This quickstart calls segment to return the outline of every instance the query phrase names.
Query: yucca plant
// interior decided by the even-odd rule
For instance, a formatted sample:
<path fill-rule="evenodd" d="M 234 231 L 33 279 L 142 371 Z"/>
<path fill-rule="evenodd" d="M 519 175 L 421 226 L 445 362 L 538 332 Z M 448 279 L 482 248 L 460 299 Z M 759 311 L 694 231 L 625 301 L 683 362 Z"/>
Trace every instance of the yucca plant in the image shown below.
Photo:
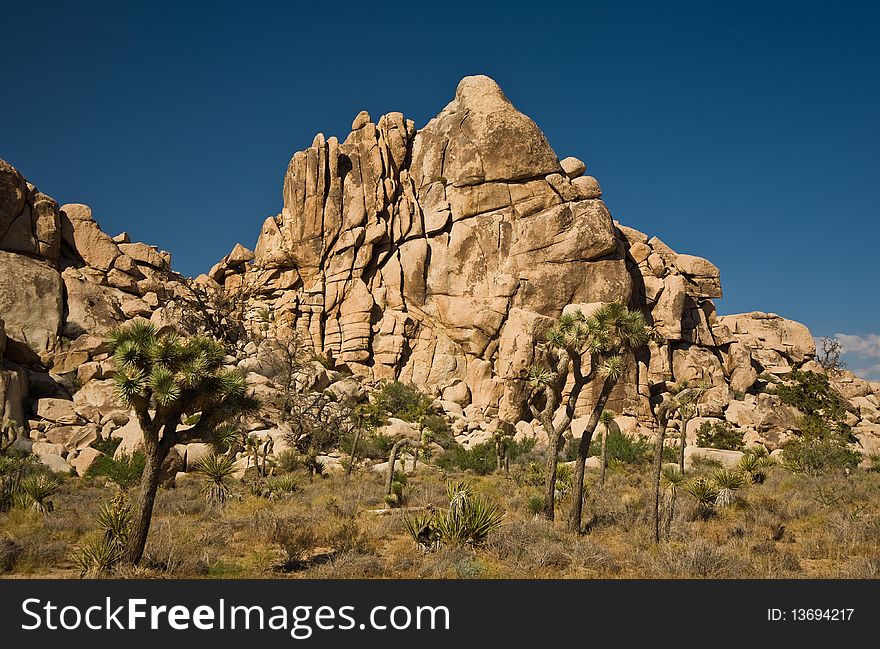
<path fill-rule="evenodd" d="M 93 540 L 79 547 L 74 554 L 74 561 L 81 569 L 81 576 L 101 574 L 110 570 L 123 558 L 130 531 L 133 518 L 132 511 L 123 493 L 118 493 L 110 502 L 105 504 L 94 517 L 95 520 L 104 533 L 102 537 Z"/>
<path fill-rule="evenodd" d="M 44 515 L 50 513 L 54 508 L 54 503 L 48 499 L 59 491 L 61 484 L 57 479 L 43 475 L 31 475 L 21 480 L 20 485 L 20 496 L 22 500 L 22 505 L 30 507 Z"/>
<path fill-rule="evenodd" d="M 766 455 L 766 450 L 763 455 L 759 453 L 748 453 L 743 456 L 738 465 L 739 470 L 748 478 L 749 482 L 756 484 L 762 484 L 766 479 L 771 468 L 776 465 L 775 460 Z"/>
<path fill-rule="evenodd" d="M 404 518 L 404 525 L 406 530 L 420 548 L 424 551 L 434 551 L 440 548 L 441 536 L 435 522 L 435 517 L 433 513 L 425 512 Z"/>
<path fill-rule="evenodd" d="M 221 505 L 225 504 L 230 490 L 227 479 L 235 472 L 235 460 L 225 455 L 212 454 L 197 462 L 193 467 L 193 472 L 200 474 L 206 478 L 206 483 L 203 489 L 207 500 L 210 503 Z"/>
<path fill-rule="evenodd" d="M 557 500 L 560 500 L 569 494 L 572 489 L 573 473 L 570 465 L 563 463 L 558 463 L 556 475 L 556 496 Z"/>
<path fill-rule="evenodd" d="M 132 510 L 123 493 L 118 493 L 111 501 L 103 506 L 95 516 L 95 520 L 104 531 L 104 536 L 108 541 L 117 545 L 120 552 L 124 551 L 130 532 L 133 517 Z"/>
<path fill-rule="evenodd" d="M 447 513 L 436 518 L 436 527 L 442 542 L 453 545 L 470 545 L 474 546 L 482 544 L 490 533 L 498 529 L 503 519 L 503 515 L 495 504 L 474 496 L 463 496 L 455 506 L 451 506 Z"/>
<path fill-rule="evenodd" d="M 736 492 L 744 486 L 745 480 L 742 474 L 738 472 L 726 469 L 719 469 L 713 472 L 712 480 L 718 490 L 718 494 L 716 498 L 716 507 L 722 508 L 731 505 L 734 501 L 736 497 Z"/>
<path fill-rule="evenodd" d="M 0 475 L 0 513 L 6 512 L 18 503 L 21 495 L 21 483 L 22 477 L 21 472 L 14 472 L 4 475 Z"/>
<path fill-rule="evenodd" d="M 600 467 L 599 484 L 604 485 L 607 467 L 607 444 L 608 436 L 612 426 L 616 426 L 615 419 L 615 413 L 610 410 L 603 410 L 598 421 L 602 424 L 603 430 L 601 441 L 600 460 Z"/>
<path fill-rule="evenodd" d="M 299 480 L 295 476 L 289 475 L 273 476 L 267 479 L 269 486 L 271 495 L 275 497 L 284 496 L 302 491 L 302 486 Z"/>
<path fill-rule="evenodd" d="M 705 520 L 714 515 L 719 492 L 719 487 L 711 480 L 705 477 L 701 476 L 687 482 L 684 486 L 685 491 L 695 499 L 697 504 L 697 512 L 700 518 Z"/>
<path fill-rule="evenodd" d="M 667 466 L 663 468 L 661 476 L 661 485 L 665 493 L 664 504 L 665 519 L 664 524 L 665 534 L 668 538 L 671 527 L 678 491 L 685 481 L 685 476 L 677 466 Z"/>
<path fill-rule="evenodd" d="M 462 481 L 451 481 L 447 483 L 446 493 L 450 503 L 447 511 L 426 513 L 405 519 L 405 527 L 419 546 L 426 550 L 435 550 L 442 544 L 479 546 L 489 535 L 500 527 L 504 516 L 497 506 L 474 494 L 470 486 Z"/>
<path fill-rule="evenodd" d="M 219 342 L 204 336 L 183 338 L 173 333 L 159 335 L 152 323 L 138 320 L 129 326 L 112 331 L 110 339 L 117 370 L 114 376 L 117 397 L 125 406 L 132 409 L 142 431 L 146 464 L 141 481 L 142 491 L 141 503 L 134 517 L 126 551 L 127 560 L 135 564 L 141 560 L 145 546 L 163 462 L 173 445 L 196 440 L 210 440 L 219 426 L 244 414 L 255 412 L 260 403 L 247 392 L 243 375 L 237 371 L 228 371 L 223 368 L 225 350 Z M 185 417 L 194 422 L 190 428 L 182 428 L 181 423 Z"/>
<path fill-rule="evenodd" d="M 124 550 L 116 543 L 110 540 L 105 535 L 94 539 L 78 547 L 73 556 L 74 561 L 80 569 L 80 577 L 96 576 L 110 571 L 124 556 Z"/>

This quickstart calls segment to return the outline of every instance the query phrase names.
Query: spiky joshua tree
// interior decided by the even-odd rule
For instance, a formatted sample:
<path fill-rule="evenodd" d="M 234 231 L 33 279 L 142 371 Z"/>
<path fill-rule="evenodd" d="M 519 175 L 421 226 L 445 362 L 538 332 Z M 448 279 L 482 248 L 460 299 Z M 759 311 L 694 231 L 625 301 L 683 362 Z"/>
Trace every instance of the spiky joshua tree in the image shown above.
<path fill-rule="evenodd" d="M 584 351 L 589 353 L 592 370 L 602 379 L 602 385 L 578 447 L 573 480 L 573 491 L 568 524 L 571 531 L 580 532 L 582 515 L 585 463 L 588 456 L 591 440 L 611 393 L 625 371 L 629 356 L 647 343 L 650 333 L 642 312 L 629 310 L 624 304 L 610 303 L 602 306 L 584 321 L 587 340 Z"/>
<path fill-rule="evenodd" d="M 200 439 L 209 440 L 221 424 L 234 417 L 255 412 L 260 403 L 247 392 L 243 376 L 239 372 L 223 370 L 224 347 L 215 340 L 202 336 L 183 338 L 174 333 L 159 335 L 152 324 L 140 320 L 127 327 L 118 329 L 111 334 L 111 343 L 117 367 L 115 375 L 116 393 L 121 402 L 133 410 L 142 431 L 146 461 L 141 483 L 141 501 L 132 521 L 132 528 L 127 540 L 125 558 L 135 565 L 141 560 L 145 547 L 163 463 L 170 449 L 176 444 Z M 198 414 L 198 422 L 190 427 L 182 426 L 182 418 Z"/>

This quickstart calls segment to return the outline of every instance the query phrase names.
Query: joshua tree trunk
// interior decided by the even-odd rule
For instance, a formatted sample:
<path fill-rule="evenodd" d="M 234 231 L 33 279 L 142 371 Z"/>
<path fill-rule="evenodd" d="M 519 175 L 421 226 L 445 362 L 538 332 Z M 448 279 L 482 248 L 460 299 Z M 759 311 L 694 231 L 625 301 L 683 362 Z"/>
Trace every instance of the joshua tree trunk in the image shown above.
<path fill-rule="evenodd" d="M 690 419 L 689 417 L 682 417 L 681 424 L 680 444 L 679 455 L 679 469 L 683 474 L 684 470 L 685 449 L 687 438 L 687 426 Z"/>
<path fill-rule="evenodd" d="M 170 446 L 161 442 L 157 442 L 149 445 L 145 448 L 146 460 L 141 482 L 141 499 L 138 511 L 133 520 L 126 550 L 126 560 L 137 566 L 142 558 L 148 536 L 155 499 L 161 476 L 161 468 Z"/>
<path fill-rule="evenodd" d="M 653 511 L 654 533 L 655 542 L 659 544 L 660 536 L 660 519 L 659 515 L 660 497 L 660 480 L 662 469 L 662 461 L 663 449 L 667 423 L 667 412 L 663 403 L 658 407 L 659 411 L 658 424 L 659 422 L 657 437 L 655 444 L 655 449 L 653 471 L 654 493 Z"/>
<path fill-rule="evenodd" d="M 401 448 L 408 445 L 415 444 L 417 443 L 413 440 L 408 438 L 403 438 L 394 444 L 389 455 L 388 466 L 386 480 L 386 494 L 390 495 L 392 492 L 392 486 L 394 474 L 394 468 L 397 456 Z"/>
<path fill-rule="evenodd" d="M 604 428 L 601 441 L 601 450 L 599 484 L 604 486 L 607 464 L 607 439 L 610 425 L 605 425 Z"/>
<path fill-rule="evenodd" d="M 589 449 L 594 431 L 597 426 L 610 394 L 616 382 L 607 377 L 603 382 L 600 394 L 580 440 L 573 479 L 572 500 L 568 524 L 570 531 L 580 532 L 582 519 L 584 478 L 585 474 L 585 463 L 589 453 Z"/>
<path fill-rule="evenodd" d="M 562 434 L 558 432 L 554 438 L 550 439 L 547 452 L 545 477 L 544 517 L 551 521 L 554 520 L 555 510 L 555 489 L 558 455 L 561 450 Z"/>
<path fill-rule="evenodd" d="M 669 495 L 667 499 L 667 503 L 664 514 L 665 514 L 664 531 L 664 536 L 668 541 L 672 522 L 674 515 L 674 511 L 676 499 L 676 492 L 673 490 Z"/>
<path fill-rule="evenodd" d="M 345 475 L 347 478 L 351 474 L 356 458 L 357 446 L 360 438 L 361 430 L 360 424 L 355 429 L 349 462 L 345 470 Z"/>

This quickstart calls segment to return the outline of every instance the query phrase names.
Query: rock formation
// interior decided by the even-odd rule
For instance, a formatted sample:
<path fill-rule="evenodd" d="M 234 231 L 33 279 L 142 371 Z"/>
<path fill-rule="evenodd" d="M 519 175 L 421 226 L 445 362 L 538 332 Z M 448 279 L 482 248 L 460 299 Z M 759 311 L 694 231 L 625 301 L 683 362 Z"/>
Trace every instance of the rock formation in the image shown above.
<path fill-rule="evenodd" d="M 389 113 L 374 123 L 365 111 L 357 115 L 344 142 L 318 134 L 309 148 L 293 155 L 283 180 L 283 210 L 263 222 L 254 252 L 240 245 L 197 281 L 232 293 L 247 288 L 250 316 L 263 318 L 278 333 L 298 331 L 311 347 L 366 383 L 394 379 L 411 382 L 437 398 L 457 421 L 456 431 L 472 440 L 484 437 L 501 421 L 517 423 L 520 431 L 535 430 L 526 414 L 526 373 L 533 362 L 534 344 L 563 311 L 616 301 L 642 311 L 661 336 L 633 359 L 609 404 L 625 433 L 652 433 L 652 401 L 669 381 L 706 380 L 711 386 L 701 406 L 701 421 L 724 418 L 747 431 L 746 441 L 778 448 L 796 426 L 796 415 L 756 388 L 759 376 L 803 367 L 817 369 L 813 339 L 806 327 L 773 314 L 717 315 L 712 299 L 722 297 L 719 269 L 703 258 L 674 252 L 661 240 L 614 222 L 603 201 L 599 183 L 575 157 L 560 160 L 536 124 L 516 109 L 493 80 L 478 76 L 462 79 L 451 102 L 420 130 L 400 113 Z M 0 378 L 0 405 L 6 418 L 31 418 L 37 441 L 70 460 L 95 430 L 103 434 L 129 421 L 113 402 L 109 379 L 113 370 L 102 336 L 114 326 L 139 316 L 168 327 L 177 285 L 166 252 L 102 232 L 86 205 L 58 205 L 0 160 L 0 320 L 0 353 L 6 354 Z M 880 386 L 846 373 L 834 377 L 835 386 L 852 403 L 851 419 L 864 451 L 877 452 L 880 429 Z M 62 380 L 73 372 L 82 386 L 71 401 Z M 240 359 L 242 368 L 259 373 L 258 358 Z M 41 403 L 48 397 L 68 399 L 71 408 Z M 583 404 L 587 408 L 598 385 L 584 391 Z M 52 428 L 76 429 L 49 435 Z M 267 390 L 265 377 L 255 384 Z"/>

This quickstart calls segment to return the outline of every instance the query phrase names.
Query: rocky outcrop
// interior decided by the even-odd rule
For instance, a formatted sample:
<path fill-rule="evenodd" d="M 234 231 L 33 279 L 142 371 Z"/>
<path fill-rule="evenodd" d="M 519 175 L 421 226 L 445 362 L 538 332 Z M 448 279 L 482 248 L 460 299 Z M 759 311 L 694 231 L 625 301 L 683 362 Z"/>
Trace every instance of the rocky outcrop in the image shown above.
<path fill-rule="evenodd" d="M 652 408 L 670 381 L 704 381 L 708 389 L 699 409 L 702 421 L 729 421 L 746 431 L 746 440 L 778 449 L 796 428 L 798 415 L 761 390 L 766 378 L 799 368 L 818 369 L 812 337 L 806 327 L 771 313 L 718 316 L 713 300 L 722 296 L 719 269 L 703 258 L 676 252 L 658 238 L 614 222 L 603 200 L 601 187 L 579 158 L 559 158 L 537 125 L 517 110 L 493 80 L 481 76 L 464 78 L 450 103 L 421 129 L 398 112 L 373 120 L 365 111 L 357 115 L 345 140 L 317 135 L 309 148 L 293 155 L 284 176 L 281 212 L 264 220 L 254 250 L 239 244 L 195 283 L 208 291 L 241 296 L 252 328 L 264 335 L 298 332 L 311 350 L 329 360 L 336 372 L 314 364 L 301 378 L 311 389 L 329 389 L 339 399 L 364 399 L 367 385 L 387 378 L 411 382 L 435 397 L 451 418 L 458 441 L 472 443 L 489 438 L 502 421 L 516 424 L 519 436 L 543 434 L 528 413 L 526 375 L 534 360 L 534 346 L 561 313 L 618 301 L 642 312 L 658 334 L 629 364 L 608 403 L 624 433 L 651 434 L 654 424 Z M 109 329 L 135 318 L 149 319 L 165 330 L 181 326 L 175 302 L 182 292 L 168 254 L 121 234 L 111 238 L 101 230 L 87 205 L 58 205 L 0 160 L 0 322 L 0 405 L 5 417 L 30 421 L 31 437 L 78 471 L 94 454 L 75 461 L 93 435 L 129 434 L 131 423 L 112 395 L 113 364 L 104 338 Z M 850 422 L 863 451 L 880 448 L 880 387 L 845 373 L 833 375 L 834 386 L 851 402 Z M 272 394 L 272 352 L 252 344 L 236 361 L 255 392 Z M 590 407 L 599 384 L 584 389 L 577 415 Z M 81 389 L 72 396 L 64 380 L 75 375 Z M 181 465 L 191 464 L 197 451 L 182 449 Z M 254 430 L 277 431 L 278 422 L 268 419 Z M 66 404 L 50 403 L 38 404 L 39 397 L 61 398 Z"/>

